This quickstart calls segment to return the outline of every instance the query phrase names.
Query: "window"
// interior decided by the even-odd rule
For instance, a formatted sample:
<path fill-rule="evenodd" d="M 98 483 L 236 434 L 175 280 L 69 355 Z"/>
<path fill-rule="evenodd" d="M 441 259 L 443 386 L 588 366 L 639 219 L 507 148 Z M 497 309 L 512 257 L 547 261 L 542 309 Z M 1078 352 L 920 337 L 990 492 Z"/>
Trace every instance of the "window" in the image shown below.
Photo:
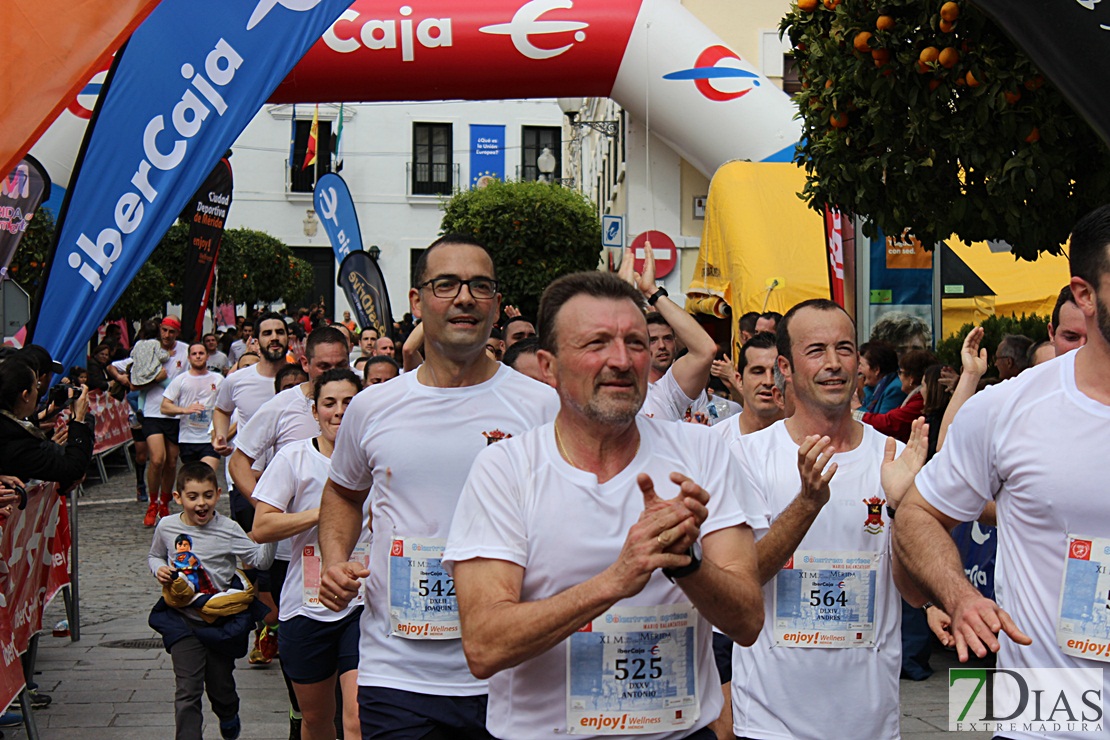
<path fill-rule="evenodd" d="M 556 161 L 555 169 L 550 176 L 553 181 L 557 181 L 562 177 L 561 166 L 561 157 L 562 153 L 561 138 L 562 131 L 560 127 L 536 126 L 522 126 L 522 154 L 520 178 L 525 181 L 535 181 L 539 179 L 541 174 L 537 164 L 537 160 L 544 148 L 549 149 Z"/>
<path fill-rule="evenodd" d="M 448 195 L 452 193 L 453 179 L 452 146 L 452 124 L 422 123 L 413 123 L 412 189 L 412 195 Z"/>
<path fill-rule="evenodd" d="M 796 61 L 792 55 L 784 55 L 782 83 L 783 89 L 788 95 L 794 95 L 802 90 Z"/>
<path fill-rule="evenodd" d="M 316 165 L 303 169 L 312 123 L 311 119 L 296 121 L 294 138 L 292 167 L 290 168 L 289 191 L 296 193 L 312 193 L 319 176 L 332 171 L 332 121 L 318 120 L 317 157 Z"/>

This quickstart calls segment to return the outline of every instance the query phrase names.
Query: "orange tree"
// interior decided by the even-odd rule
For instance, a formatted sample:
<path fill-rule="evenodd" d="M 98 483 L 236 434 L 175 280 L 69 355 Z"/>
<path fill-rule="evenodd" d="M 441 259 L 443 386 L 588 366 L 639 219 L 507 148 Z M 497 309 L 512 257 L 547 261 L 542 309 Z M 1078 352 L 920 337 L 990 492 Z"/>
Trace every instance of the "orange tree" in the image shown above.
<path fill-rule="evenodd" d="M 869 218 L 864 232 L 873 237 L 876 225 L 889 234 L 908 228 L 927 246 L 955 234 L 965 242 L 1000 239 L 1009 242 L 1018 256 L 1032 261 L 1041 252 L 1057 253 L 1078 217 L 1110 199 L 1110 151 L 1019 48 L 998 27 L 970 3 L 933 0 L 797 0 L 779 27 L 791 42 L 802 89 L 795 97 L 805 129 L 796 160 L 806 168 L 807 182 L 802 195 L 816 210 L 828 203 Z"/>

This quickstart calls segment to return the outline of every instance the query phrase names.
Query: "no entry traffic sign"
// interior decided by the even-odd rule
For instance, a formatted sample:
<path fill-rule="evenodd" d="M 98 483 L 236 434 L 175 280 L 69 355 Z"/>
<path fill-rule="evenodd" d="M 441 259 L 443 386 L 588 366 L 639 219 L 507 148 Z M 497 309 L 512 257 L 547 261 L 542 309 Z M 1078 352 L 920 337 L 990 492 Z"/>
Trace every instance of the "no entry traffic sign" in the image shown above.
<path fill-rule="evenodd" d="M 633 241 L 631 245 L 635 259 L 634 264 L 636 272 L 642 273 L 644 261 L 646 244 L 650 244 L 655 260 L 656 278 L 666 277 L 675 267 L 677 260 L 677 249 L 671 238 L 661 231 L 649 230 L 638 235 Z"/>

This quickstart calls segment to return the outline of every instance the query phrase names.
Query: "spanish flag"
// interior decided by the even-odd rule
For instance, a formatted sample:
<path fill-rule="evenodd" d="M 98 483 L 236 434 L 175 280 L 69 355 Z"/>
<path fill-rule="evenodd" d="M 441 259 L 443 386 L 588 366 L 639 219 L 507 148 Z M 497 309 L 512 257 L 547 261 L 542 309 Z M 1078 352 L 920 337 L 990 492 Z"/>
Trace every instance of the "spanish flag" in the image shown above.
<path fill-rule="evenodd" d="M 307 144 L 305 159 L 302 167 L 302 171 L 315 164 L 317 160 L 318 130 L 318 104 L 315 108 Z"/>

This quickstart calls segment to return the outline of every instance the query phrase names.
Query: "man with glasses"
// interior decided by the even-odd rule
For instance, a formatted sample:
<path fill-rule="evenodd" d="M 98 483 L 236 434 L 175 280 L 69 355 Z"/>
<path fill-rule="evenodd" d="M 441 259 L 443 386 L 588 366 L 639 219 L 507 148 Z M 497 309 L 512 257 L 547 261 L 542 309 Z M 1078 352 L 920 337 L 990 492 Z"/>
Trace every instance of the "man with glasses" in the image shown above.
<path fill-rule="evenodd" d="M 501 304 L 492 260 L 483 246 L 462 235 L 447 235 L 434 242 L 418 260 L 409 296 L 413 315 L 423 320 L 425 360 L 417 370 L 356 396 L 344 415 L 321 504 L 319 534 L 324 574 L 319 592 L 322 604 L 338 611 L 353 598 L 365 578 L 367 607 L 362 617 L 358 684 L 362 738 L 489 738 L 485 725 L 487 684 L 470 674 L 462 648 L 453 580 L 442 569 L 441 558 L 453 512 L 474 458 L 489 444 L 520 434 L 555 417 L 559 400 L 551 388 L 488 358 L 485 346 Z M 366 495 L 371 495 L 370 525 L 374 533 L 367 566 L 351 554 L 363 531 L 361 512 Z"/>
<path fill-rule="evenodd" d="M 995 363 L 999 373 L 1000 380 L 1007 380 L 1016 376 L 1029 367 L 1029 355 L 1030 349 L 1034 343 L 1033 340 L 1023 335 L 1006 334 L 999 343 L 996 354 Z"/>

